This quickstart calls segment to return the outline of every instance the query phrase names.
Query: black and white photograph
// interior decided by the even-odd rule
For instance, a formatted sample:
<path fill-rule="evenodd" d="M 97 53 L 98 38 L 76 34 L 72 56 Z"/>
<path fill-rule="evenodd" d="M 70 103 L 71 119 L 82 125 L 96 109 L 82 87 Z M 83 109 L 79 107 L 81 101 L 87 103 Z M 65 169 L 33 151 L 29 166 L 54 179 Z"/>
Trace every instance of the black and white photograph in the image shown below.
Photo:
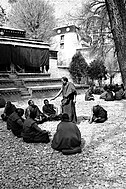
<path fill-rule="evenodd" d="M 126 189 L 126 0 L 0 0 L 0 189 Z"/>

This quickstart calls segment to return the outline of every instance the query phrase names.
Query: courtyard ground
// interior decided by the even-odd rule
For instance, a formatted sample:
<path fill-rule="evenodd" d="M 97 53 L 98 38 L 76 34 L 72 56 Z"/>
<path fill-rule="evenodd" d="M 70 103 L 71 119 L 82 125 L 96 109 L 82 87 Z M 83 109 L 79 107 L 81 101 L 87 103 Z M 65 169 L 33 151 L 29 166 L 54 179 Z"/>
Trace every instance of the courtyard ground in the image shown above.
<path fill-rule="evenodd" d="M 6 123 L 0 120 L 0 188 L 3 189 L 126 189 L 126 100 L 109 102 L 102 100 L 100 100 L 98 95 L 95 95 L 95 101 L 88 102 L 84 101 L 84 94 L 79 94 L 77 97 L 76 109 L 78 118 L 78 126 L 81 132 L 82 138 L 82 152 L 83 153 L 69 156 L 62 155 L 61 153 L 52 150 L 51 143 L 47 144 L 28 144 L 23 142 L 21 138 L 14 137 L 12 133 L 6 129 Z M 83 116 L 87 116 L 90 115 L 92 105 L 101 104 L 108 112 L 108 119 L 105 123 L 99 124 L 89 124 L 87 120 L 83 120 Z M 51 131 L 53 138 L 58 122 L 57 120 L 52 122 L 47 122 L 39 126 L 43 129 Z M 26 108 L 27 104 L 27 99 L 13 103 L 18 107 Z M 43 99 L 34 99 L 35 103 L 41 108 L 43 103 Z M 59 109 L 61 97 L 53 102 Z M 0 109 L 0 114 L 2 113 L 3 109 Z"/>

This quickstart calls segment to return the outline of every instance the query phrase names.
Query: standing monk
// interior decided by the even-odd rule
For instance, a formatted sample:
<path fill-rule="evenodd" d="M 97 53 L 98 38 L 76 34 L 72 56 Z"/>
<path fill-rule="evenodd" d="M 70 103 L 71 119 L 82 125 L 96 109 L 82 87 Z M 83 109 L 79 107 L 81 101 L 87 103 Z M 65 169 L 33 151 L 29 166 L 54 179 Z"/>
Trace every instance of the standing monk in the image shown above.
<path fill-rule="evenodd" d="M 74 84 L 68 81 L 68 78 L 64 77 L 62 77 L 62 86 L 60 90 L 54 98 L 50 100 L 52 100 L 56 99 L 62 92 L 63 99 L 61 100 L 61 104 L 62 114 L 66 113 L 66 115 L 67 113 L 69 117 L 69 121 L 76 123 L 77 121 L 76 111 L 75 108 L 76 98 L 77 94 Z"/>

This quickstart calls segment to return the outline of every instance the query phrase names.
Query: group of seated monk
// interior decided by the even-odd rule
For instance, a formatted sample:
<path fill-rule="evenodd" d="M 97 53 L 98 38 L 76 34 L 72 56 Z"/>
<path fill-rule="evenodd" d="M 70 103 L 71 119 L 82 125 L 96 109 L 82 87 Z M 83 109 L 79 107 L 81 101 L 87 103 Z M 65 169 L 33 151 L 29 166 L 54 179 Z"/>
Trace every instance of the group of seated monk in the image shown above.
<path fill-rule="evenodd" d="M 55 105 L 49 104 L 49 100 L 45 99 L 44 101 L 44 105 L 42 108 L 43 112 L 41 112 L 38 106 L 34 104 L 34 100 L 29 100 L 28 102 L 28 106 L 25 110 L 21 108 L 18 108 L 13 104 L 9 101 L 7 102 L 5 107 L 4 112 L 1 116 L 3 120 L 7 122 L 7 129 L 11 131 L 13 134 L 19 138 L 22 138 L 24 142 L 29 143 L 49 143 L 50 141 L 50 137 L 51 135 L 49 131 L 43 130 L 38 126 L 39 123 L 43 123 L 45 121 L 57 120 L 61 120 L 57 127 L 56 133 L 54 135 L 51 146 L 53 149 L 61 152 L 67 155 L 71 154 L 80 153 L 81 151 L 81 134 L 78 128 L 75 123 L 70 122 L 68 114 L 63 114 L 58 116 L 57 113 L 56 107 L 53 106 Z"/>
<path fill-rule="evenodd" d="M 123 84 L 119 85 L 117 84 L 115 85 L 107 85 L 109 86 L 105 85 L 104 88 L 104 92 L 100 95 L 100 99 L 104 99 L 106 101 L 120 100 L 125 99 L 125 90 Z"/>

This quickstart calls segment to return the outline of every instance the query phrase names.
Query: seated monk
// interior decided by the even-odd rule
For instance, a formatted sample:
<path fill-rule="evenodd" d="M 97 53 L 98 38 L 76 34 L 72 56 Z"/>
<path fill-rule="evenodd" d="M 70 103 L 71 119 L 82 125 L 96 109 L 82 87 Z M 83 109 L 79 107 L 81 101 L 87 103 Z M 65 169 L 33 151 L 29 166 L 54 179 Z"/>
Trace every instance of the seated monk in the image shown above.
<path fill-rule="evenodd" d="M 109 86 L 107 89 L 107 92 L 105 96 L 105 101 L 113 101 L 114 100 L 114 96 L 113 92 L 109 89 Z"/>
<path fill-rule="evenodd" d="M 26 120 L 28 116 L 29 116 L 30 112 L 34 112 L 35 115 L 35 119 L 38 124 L 42 123 L 48 120 L 46 116 L 47 115 L 45 115 L 42 113 L 37 105 L 35 105 L 33 100 L 29 100 L 28 103 L 29 106 L 26 108 L 25 112 L 25 116 Z"/>
<path fill-rule="evenodd" d="M 124 96 L 124 92 L 121 86 L 118 86 L 118 90 L 116 90 L 115 95 L 115 100 L 122 100 Z"/>
<path fill-rule="evenodd" d="M 58 114 L 57 116 L 58 110 L 53 104 L 49 104 L 49 102 L 46 98 L 44 101 L 44 106 L 42 108 L 44 115 L 45 115 L 49 118 L 47 119 L 51 121 L 54 120 L 60 120 L 61 118 L 60 114 L 59 116 Z"/>
<path fill-rule="evenodd" d="M 7 122 L 7 129 L 10 130 L 10 128 L 12 132 L 15 136 L 20 137 L 21 137 L 21 134 L 23 129 L 23 125 L 24 119 L 22 117 L 24 113 L 24 110 L 22 108 L 18 108 L 8 117 Z"/>
<path fill-rule="evenodd" d="M 106 99 L 106 97 L 107 91 L 104 91 L 100 96 L 99 98 L 102 99 Z"/>
<path fill-rule="evenodd" d="M 64 154 L 68 155 L 71 154 L 80 153 L 81 151 L 81 135 L 80 131 L 76 125 L 75 123 L 69 121 L 69 117 L 68 114 L 64 113 L 62 116 L 62 121 L 58 124 L 56 133 L 54 135 L 51 146 L 54 150 L 60 151 Z"/>
<path fill-rule="evenodd" d="M 0 95 L 0 108 L 4 108 L 6 104 L 6 102 L 4 98 L 3 98 L 1 94 Z"/>
<path fill-rule="evenodd" d="M 93 95 L 91 89 L 88 89 L 85 94 L 85 101 L 89 101 L 94 100 L 94 96 Z"/>
<path fill-rule="evenodd" d="M 23 130 L 22 135 L 24 142 L 31 143 L 46 143 L 50 142 L 49 136 L 49 132 L 45 130 L 41 130 L 38 126 L 38 125 L 35 120 L 36 115 L 34 115 L 36 114 L 32 111 L 24 122 Z"/>
<path fill-rule="evenodd" d="M 1 117 L 3 121 L 7 121 L 8 117 L 16 110 L 16 106 L 9 101 L 8 101 L 5 106 L 5 108 L 3 114 L 2 113 Z"/>
<path fill-rule="evenodd" d="M 92 115 L 89 121 L 89 123 L 95 122 L 96 123 L 102 123 L 106 121 L 107 119 L 107 112 L 104 108 L 99 105 L 95 105 L 97 106 L 93 106 L 92 111 Z"/>

